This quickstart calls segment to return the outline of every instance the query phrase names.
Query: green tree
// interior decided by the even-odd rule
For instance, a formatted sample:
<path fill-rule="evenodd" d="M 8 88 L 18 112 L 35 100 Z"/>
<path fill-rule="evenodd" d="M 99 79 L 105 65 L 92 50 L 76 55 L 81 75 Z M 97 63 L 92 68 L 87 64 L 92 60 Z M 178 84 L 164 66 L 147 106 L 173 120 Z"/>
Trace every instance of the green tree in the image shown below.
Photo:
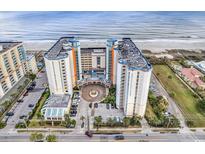
<path fill-rule="evenodd" d="M 83 115 L 80 117 L 80 119 L 83 123 L 85 119 L 85 117 Z"/>
<path fill-rule="evenodd" d="M 169 74 L 168 79 L 172 79 L 172 76 L 170 75 Z"/>
<path fill-rule="evenodd" d="M 135 115 L 135 116 L 132 117 L 130 121 L 130 123 L 132 126 L 139 125 L 140 127 L 140 122 L 141 118 L 140 117 Z"/>
<path fill-rule="evenodd" d="M 187 120 L 186 123 L 188 127 L 194 127 L 194 122 L 191 120 Z"/>
<path fill-rule="evenodd" d="M 0 120 L 0 129 L 3 129 L 6 125 L 6 123 L 5 122 L 1 122 Z"/>
<path fill-rule="evenodd" d="M 95 120 L 94 123 L 96 126 L 98 131 L 99 128 L 102 124 L 102 117 L 100 116 L 98 116 L 93 119 Z"/>
<path fill-rule="evenodd" d="M 65 127 L 69 127 L 71 123 L 71 118 L 70 120 L 69 114 L 66 114 L 64 115 L 65 121 L 64 120 Z"/>
<path fill-rule="evenodd" d="M 76 120 L 72 119 L 70 123 L 70 126 L 71 124 L 74 128 L 76 124 Z"/>
<path fill-rule="evenodd" d="M 123 120 L 123 125 L 124 127 L 128 127 L 130 125 L 130 121 L 131 122 L 129 117 L 124 117 Z"/>
<path fill-rule="evenodd" d="M 15 127 L 16 128 L 26 128 L 27 127 L 25 123 L 26 122 L 20 122 L 16 124 Z"/>
<path fill-rule="evenodd" d="M 32 73 L 28 73 L 27 76 L 29 79 L 33 81 L 36 77 L 36 75 Z"/>
<path fill-rule="evenodd" d="M 111 118 L 108 118 L 107 123 L 106 124 L 111 127 L 113 127 L 115 125 L 115 121 Z"/>
<path fill-rule="evenodd" d="M 32 133 L 30 137 L 30 141 L 36 142 L 41 141 L 43 141 L 44 137 L 45 136 L 41 133 L 39 133 L 35 132 L 37 133 Z"/>
<path fill-rule="evenodd" d="M 57 142 L 57 137 L 54 135 L 49 135 L 46 137 L 46 141 L 49 142 Z"/>
<path fill-rule="evenodd" d="M 169 94 L 172 98 L 176 96 L 177 95 L 173 92 L 169 93 Z"/>
<path fill-rule="evenodd" d="M 203 100 L 199 100 L 198 104 L 199 108 L 203 111 L 205 111 L 205 99 L 201 99 Z"/>

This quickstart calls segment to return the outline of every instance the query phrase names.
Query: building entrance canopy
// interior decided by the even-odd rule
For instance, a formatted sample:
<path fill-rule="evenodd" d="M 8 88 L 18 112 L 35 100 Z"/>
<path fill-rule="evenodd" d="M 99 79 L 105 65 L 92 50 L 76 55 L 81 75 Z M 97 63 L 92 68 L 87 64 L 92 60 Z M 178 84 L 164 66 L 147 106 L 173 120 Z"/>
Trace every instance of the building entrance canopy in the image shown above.
<path fill-rule="evenodd" d="M 93 84 L 102 85 L 106 87 L 106 88 L 110 88 L 111 84 L 111 82 L 109 80 L 103 79 L 96 77 L 92 77 L 94 78 L 89 78 L 83 79 L 79 81 L 78 80 L 78 84 L 79 88 L 83 87 L 83 86 L 92 84 L 93 86 Z"/>

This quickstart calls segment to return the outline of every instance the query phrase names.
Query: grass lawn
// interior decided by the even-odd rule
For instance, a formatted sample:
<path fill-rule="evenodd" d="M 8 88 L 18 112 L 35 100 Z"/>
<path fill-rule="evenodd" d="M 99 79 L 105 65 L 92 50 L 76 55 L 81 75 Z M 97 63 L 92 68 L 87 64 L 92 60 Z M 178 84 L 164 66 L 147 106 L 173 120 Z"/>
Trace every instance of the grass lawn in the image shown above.
<path fill-rule="evenodd" d="M 157 77 L 163 85 L 169 94 L 171 94 L 173 98 L 181 109 L 186 120 L 191 120 L 194 122 L 194 126 L 197 127 L 205 127 L 205 114 L 201 113 L 197 108 L 197 104 L 198 100 L 190 90 L 177 78 L 170 68 L 166 65 L 154 65 L 153 68 L 154 68 L 154 72 Z M 173 77 L 170 79 L 167 77 L 169 76 Z"/>
<path fill-rule="evenodd" d="M 38 102 L 36 107 L 38 108 L 34 109 L 34 113 L 32 119 L 30 120 L 29 127 L 36 127 L 40 126 L 38 121 L 38 115 L 41 111 L 41 109 L 43 106 L 45 102 L 48 98 L 50 94 L 48 90 L 47 92 L 44 92 L 41 97 L 39 101 L 40 102 Z"/>
<path fill-rule="evenodd" d="M 145 116 L 155 118 L 157 118 L 156 114 L 153 112 L 153 108 L 152 107 L 149 103 L 149 101 L 147 104 Z"/>
<path fill-rule="evenodd" d="M 44 93 L 40 99 L 38 103 L 39 103 L 39 104 L 34 114 L 33 119 L 38 119 L 38 118 L 37 114 L 41 112 L 41 108 L 42 108 L 45 102 L 48 98 L 49 96 L 49 92 L 48 91 Z"/>

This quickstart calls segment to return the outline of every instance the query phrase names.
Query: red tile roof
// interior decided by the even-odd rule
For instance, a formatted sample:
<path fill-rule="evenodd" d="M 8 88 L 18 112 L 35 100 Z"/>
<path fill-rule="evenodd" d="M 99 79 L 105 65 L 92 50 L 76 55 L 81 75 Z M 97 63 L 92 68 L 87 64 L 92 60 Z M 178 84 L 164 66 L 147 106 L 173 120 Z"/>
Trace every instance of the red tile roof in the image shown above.
<path fill-rule="evenodd" d="M 189 80 L 198 86 L 199 86 L 203 85 L 204 87 L 205 83 L 198 77 L 202 77 L 204 75 L 196 69 L 194 68 L 182 68 L 181 73 Z"/>

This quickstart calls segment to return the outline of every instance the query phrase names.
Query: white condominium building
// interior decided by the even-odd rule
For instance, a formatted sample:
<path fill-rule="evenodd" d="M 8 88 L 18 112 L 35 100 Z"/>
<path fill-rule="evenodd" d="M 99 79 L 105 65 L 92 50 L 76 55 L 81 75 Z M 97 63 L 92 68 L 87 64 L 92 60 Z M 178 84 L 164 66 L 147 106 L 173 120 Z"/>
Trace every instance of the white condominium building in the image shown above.
<path fill-rule="evenodd" d="M 73 87 L 76 86 L 78 79 L 79 81 L 82 77 L 81 61 L 80 48 L 80 43 L 75 38 L 71 37 L 63 37 L 65 38 L 60 38 L 53 46 L 45 55 L 44 57 L 46 69 L 48 80 L 50 90 L 52 94 L 68 94 L 72 95 L 73 91 Z"/>
<path fill-rule="evenodd" d="M 116 92 L 116 103 L 117 107 L 123 109 L 126 116 L 131 116 L 135 115 L 144 116 L 146 108 L 147 101 L 149 89 L 150 80 L 151 76 L 152 68 L 151 64 L 145 59 L 141 52 L 129 38 L 124 38 L 123 40 L 118 42 L 119 58 L 117 63 Z"/>
<path fill-rule="evenodd" d="M 151 64 L 146 60 L 139 49 L 135 45 L 130 38 L 125 38 L 121 41 L 117 41 L 116 39 L 111 39 L 107 40 L 106 48 L 82 48 L 82 52 L 81 54 L 80 43 L 75 38 L 65 37 L 59 39 L 44 57 L 49 85 L 50 90 L 52 94 L 73 94 L 73 87 L 77 85 L 78 81 L 82 80 L 85 78 L 96 79 L 94 78 L 98 77 L 100 81 L 105 79 L 110 82 L 114 85 L 116 85 L 116 104 L 118 108 L 123 109 L 125 115 L 130 116 L 137 115 L 144 116 L 145 111 L 146 107 L 152 68 Z"/>
<path fill-rule="evenodd" d="M 26 55 L 25 50 L 23 46 L 22 42 L 0 42 L 0 98 L 4 96 L 25 74 L 26 72 Z"/>

